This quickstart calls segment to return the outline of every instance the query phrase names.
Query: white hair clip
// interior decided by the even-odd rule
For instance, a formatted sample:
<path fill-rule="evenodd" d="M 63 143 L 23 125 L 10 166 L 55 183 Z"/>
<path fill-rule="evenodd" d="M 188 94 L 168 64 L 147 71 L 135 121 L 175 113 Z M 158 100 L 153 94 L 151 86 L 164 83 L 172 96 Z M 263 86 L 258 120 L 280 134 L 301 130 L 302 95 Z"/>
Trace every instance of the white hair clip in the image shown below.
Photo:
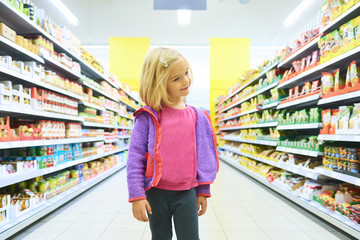
<path fill-rule="evenodd" d="M 165 69 L 166 68 L 168 67 L 168 63 L 161 58 L 159 58 L 160 63 L 161 62 Z"/>

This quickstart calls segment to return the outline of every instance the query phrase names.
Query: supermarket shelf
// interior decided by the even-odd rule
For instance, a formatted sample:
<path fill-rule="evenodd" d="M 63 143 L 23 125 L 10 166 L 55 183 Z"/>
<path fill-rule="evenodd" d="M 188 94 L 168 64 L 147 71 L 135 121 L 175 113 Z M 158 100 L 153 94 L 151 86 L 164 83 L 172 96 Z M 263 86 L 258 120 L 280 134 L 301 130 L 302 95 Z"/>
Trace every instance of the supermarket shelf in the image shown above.
<path fill-rule="evenodd" d="M 14 61 L 15 60 L 30 61 L 34 61 L 34 60 L 40 63 L 44 63 L 44 61 L 41 57 L 26 49 L 21 46 L 2 36 L 0 36 L 0 54 L 3 56 L 7 56 L 11 55 Z"/>
<path fill-rule="evenodd" d="M 92 122 L 83 121 L 83 126 L 94 127 L 105 128 L 114 129 L 118 129 L 123 127 L 116 125 L 107 124 Z"/>
<path fill-rule="evenodd" d="M 139 103 L 141 103 L 141 101 L 137 98 L 135 97 L 130 93 L 126 90 L 120 86 L 119 88 L 123 91 L 130 97 L 134 100 Z"/>
<path fill-rule="evenodd" d="M 0 112 L 9 113 L 7 114 L 16 115 L 21 115 L 19 116 L 25 115 L 42 117 L 49 118 L 65 120 L 76 121 L 82 121 L 82 118 L 75 116 L 63 114 L 49 112 L 43 111 L 37 111 L 30 108 L 24 108 L 20 106 L 6 105 L 0 105 Z"/>
<path fill-rule="evenodd" d="M 278 122 L 268 122 L 270 123 L 265 123 L 259 124 L 249 125 L 233 127 L 219 129 L 220 131 L 233 130 L 245 129 L 256 128 L 274 127 L 276 127 L 278 124 Z"/>
<path fill-rule="evenodd" d="M 94 86 L 85 81 L 82 81 L 83 85 L 89 88 L 90 88 L 96 92 L 116 102 L 120 101 L 119 100 L 113 97 L 109 94 L 102 90 L 97 88 L 97 87 Z"/>
<path fill-rule="evenodd" d="M 279 63 L 278 68 L 283 67 L 288 68 L 286 67 L 291 67 L 291 62 L 295 60 L 300 59 L 309 55 L 311 55 L 312 51 L 313 51 L 318 48 L 318 42 L 321 37 L 322 36 L 318 36 L 304 46 L 299 49 L 295 52 L 293 53 L 281 62 Z"/>
<path fill-rule="evenodd" d="M 117 138 L 113 139 L 105 139 L 105 143 L 113 143 L 119 141 L 119 139 Z"/>
<path fill-rule="evenodd" d="M 132 120 L 134 120 L 134 118 L 130 117 L 120 114 L 117 114 L 121 117 L 126 118 Z"/>
<path fill-rule="evenodd" d="M 313 151 L 309 150 L 305 150 L 293 148 L 283 147 L 278 146 L 276 149 L 278 151 L 286 152 L 296 154 L 308 156 L 315 157 L 321 156 L 325 153 L 321 152 Z"/>
<path fill-rule="evenodd" d="M 318 136 L 318 140 L 331 141 L 335 141 L 352 142 L 360 142 L 360 135 L 349 135 L 331 134 L 321 134 Z"/>
<path fill-rule="evenodd" d="M 317 173 L 333 178 L 346 182 L 359 186 L 360 186 L 360 178 L 358 177 L 352 176 L 347 174 L 343 174 L 326 168 L 320 167 L 318 167 L 315 169 Z"/>
<path fill-rule="evenodd" d="M 134 128 L 132 127 L 118 126 L 119 129 L 131 130 Z"/>
<path fill-rule="evenodd" d="M 119 111 L 115 109 L 114 108 L 108 107 L 107 107 L 105 105 L 106 110 L 109 110 L 117 113 Z"/>
<path fill-rule="evenodd" d="M 81 78 L 81 75 L 77 73 L 73 72 L 72 72 L 70 68 L 68 68 L 50 57 L 49 57 L 45 55 L 40 56 L 45 60 L 45 66 L 46 66 L 52 69 L 57 73 L 64 77 L 68 78 L 71 80 L 77 80 Z"/>
<path fill-rule="evenodd" d="M 343 55 L 338 56 L 311 69 L 302 73 L 295 77 L 282 83 L 277 87 L 282 88 L 290 88 L 294 86 L 298 86 L 307 81 L 309 81 L 309 77 L 319 77 L 320 79 L 321 74 L 323 71 L 327 71 L 330 69 L 334 70 L 335 68 L 342 67 L 347 65 L 349 65 L 343 62 L 345 62 L 349 63 L 353 60 L 354 60 L 359 57 L 360 47 L 360 46 L 341 54 Z"/>
<path fill-rule="evenodd" d="M 0 0 L 0 21 L 5 23 L 11 28 L 17 32 L 17 34 L 27 34 L 31 35 L 40 34 L 44 36 L 54 43 L 55 50 L 58 52 L 65 52 L 69 56 L 73 58 L 75 57 L 78 58 L 79 56 L 75 54 L 52 36 L 40 27 L 34 22 L 21 13 L 12 6 L 5 0 Z"/>
<path fill-rule="evenodd" d="M 24 229 L 26 227 L 60 207 L 94 186 L 101 182 L 125 167 L 126 167 L 126 163 L 119 163 L 118 165 L 100 174 L 96 178 L 83 182 L 76 186 L 48 200 L 43 205 L 36 208 L 24 215 L 16 219 L 10 220 L 10 222 L 0 228 L 0 238 L 4 239 L 8 238 Z"/>
<path fill-rule="evenodd" d="M 305 200 L 305 199 L 296 196 L 289 191 L 282 187 L 268 182 L 264 177 L 244 167 L 232 160 L 223 156 L 218 157 L 225 162 L 241 171 L 264 185 L 269 188 L 292 201 L 305 209 L 318 216 L 349 234 L 353 236 L 357 239 L 360 239 L 360 228 L 357 224 L 334 212 L 314 202 Z"/>
<path fill-rule="evenodd" d="M 247 83 L 242 86 L 237 90 L 233 93 L 219 102 L 218 105 L 224 102 L 237 94 L 245 88 L 247 87 L 262 77 L 270 70 L 271 70 L 276 67 L 279 63 L 278 61 L 277 61 L 269 67 L 261 72 L 255 77 Z"/>
<path fill-rule="evenodd" d="M 0 73 L 2 73 L 6 75 L 21 81 L 22 82 L 28 86 L 34 86 L 42 87 L 67 96 L 71 97 L 75 99 L 82 99 L 83 97 L 79 95 L 66 90 L 60 88 L 41 81 L 28 76 L 22 74 L 4 67 L 0 66 Z"/>
<path fill-rule="evenodd" d="M 127 108 L 131 110 L 136 111 L 137 109 L 130 105 L 126 103 L 120 99 L 119 101 L 121 101 L 119 102 L 127 106 Z"/>
<path fill-rule="evenodd" d="M 259 111 L 259 109 L 255 109 L 248 111 L 237 114 L 233 116 L 229 117 L 219 120 L 220 122 L 225 121 L 239 117 L 245 115 L 253 113 L 263 111 L 261 110 L 269 109 L 275 107 L 280 103 L 278 101 L 270 104 L 267 104 L 263 106 L 262 107 Z"/>
<path fill-rule="evenodd" d="M 252 94 L 247 97 L 244 98 L 239 101 L 238 101 L 230 106 L 225 108 L 225 109 L 219 111 L 219 113 L 224 112 L 250 99 L 257 96 L 258 95 L 263 93 L 277 86 L 278 84 L 278 82 L 274 82 L 276 83 L 273 83 Z"/>
<path fill-rule="evenodd" d="M 300 107 L 304 107 L 316 104 L 321 95 L 319 94 L 315 94 L 317 95 L 313 95 L 303 98 L 302 98 L 288 102 L 282 104 L 280 103 L 277 107 L 277 109 L 282 109 L 290 107 L 295 107 L 293 106 Z"/>
<path fill-rule="evenodd" d="M 94 108 L 98 110 L 105 111 L 106 109 L 100 106 L 90 103 L 82 101 L 81 101 L 78 103 L 88 107 Z"/>
<path fill-rule="evenodd" d="M 82 138 L 69 138 L 63 139 L 43 140 L 22 141 L 19 141 L 0 142 L 0 149 L 21 148 L 27 147 L 42 146 L 50 145 L 65 144 L 76 143 L 91 142 L 104 141 L 104 137 L 84 137 Z"/>
<path fill-rule="evenodd" d="M 36 171 L 32 171 L 27 173 L 19 174 L 15 176 L 7 178 L 1 180 L 0 184 L 0 188 L 3 187 L 19 182 L 21 182 L 39 176 L 44 175 L 62 170 L 69 167 L 79 164 L 95 160 L 104 157 L 124 151 L 125 151 L 129 148 L 127 147 L 119 149 L 113 151 L 95 155 L 67 162 L 53 167 L 42 169 Z"/>
<path fill-rule="evenodd" d="M 250 140 L 238 138 L 226 137 L 220 137 L 220 139 L 231 141 L 241 142 L 246 143 L 257 144 L 262 145 L 273 146 L 277 146 L 278 142 L 279 141 L 263 140 Z"/>
<path fill-rule="evenodd" d="M 322 33 L 329 33 L 337 29 L 342 25 L 346 23 L 352 19 L 358 16 L 359 16 L 360 4 L 359 2 L 352 7 L 346 11 L 346 12 L 339 16 L 322 29 L 321 30 Z"/>
<path fill-rule="evenodd" d="M 95 80 L 104 80 L 117 89 L 119 89 L 119 87 L 108 79 L 109 78 L 95 69 L 88 63 L 85 61 L 80 57 L 76 57 L 76 59 L 79 63 L 81 67 L 82 71 L 86 73 L 86 75 Z"/>
<path fill-rule="evenodd" d="M 131 135 L 127 135 L 123 136 L 119 136 L 119 139 L 126 139 L 131 138 Z"/>
<path fill-rule="evenodd" d="M 307 124 L 302 124 L 286 125 L 279 125 L 277 126 L 277 130 L 288 130 L 305 129 L 318 129 L 323 127 L 323 124 L 321 123 L 311 123 Z"/>
<path fill-rule="evenodd" d="M 353 92 L 348 93 L 340 95 L 339 95 L 332 97 L 324 98 L 319 100 L 318 105 L 322 105 L 329 104 L 342 101 L 346 101 L 348 102 L 349 100 L 354 101 L 360 100 L 360 91 L 355 91 Z"/>
<path fill-rule="evenodd" d="M 62 43 L 57 40 L 47 32 L 14 8 L 5 0 L 0 0 L 0 22 L 5 22 L 9 27 L 13 29 L 19 34 L 28 34 L 32 35 L 37 34 L 41 34 L 52 42 L 53 42 L 55 50 L 60 53 L 65 53 L 73 60 L 79 63 L 83 72 L 91 78 L 96 79 L 103 79 L 116 88 L 120 88 L 113 83 L 105 76 L 96 70 L 89 64 L 83 60 L 79 54 L 75 53 L 69 49 Z"/>

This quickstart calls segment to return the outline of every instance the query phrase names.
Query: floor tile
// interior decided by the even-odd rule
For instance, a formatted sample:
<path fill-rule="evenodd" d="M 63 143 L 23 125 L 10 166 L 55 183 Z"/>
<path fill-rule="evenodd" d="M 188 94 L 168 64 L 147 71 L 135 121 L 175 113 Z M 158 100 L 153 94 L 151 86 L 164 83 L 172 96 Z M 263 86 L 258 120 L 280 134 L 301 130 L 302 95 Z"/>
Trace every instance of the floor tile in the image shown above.
<path fill-rule="evenodd" d="M 141 240 L 143 235 L 143 232 L 114 232 L 106 231 L 100 236 L 99 240 L 113 240 L 117 239 L 132 240 Z"/>
<path fill-rule="evenodd" d="M 97 232 L 97 231 L 88 232 L 70 231 L 66 231 L 56 238 L 56 240 L 78 240 L 82 239 L 91 240 L 98 240 L 101 236 L 103 232 L 101 231 Z"/>
<path fill-rule="evenodd" d="M 245 232 L 225 232 L 225 234 L 228 240 L 237 240 L 241 239 L 248 240 L 266 240 L 270 239 L 265 233 L 261 231 L 249 232 L 243 231 Z"/>
<path fill-rule="evenodd" d="M 269 239 L 274 240 L 285 240 L 294 239 L 305 240 L 312 240 L 312 238 L 310 236 L 303 232 L 299 231 L 300 232 L 295 231 L 289 232 L 265 232 Z"/>

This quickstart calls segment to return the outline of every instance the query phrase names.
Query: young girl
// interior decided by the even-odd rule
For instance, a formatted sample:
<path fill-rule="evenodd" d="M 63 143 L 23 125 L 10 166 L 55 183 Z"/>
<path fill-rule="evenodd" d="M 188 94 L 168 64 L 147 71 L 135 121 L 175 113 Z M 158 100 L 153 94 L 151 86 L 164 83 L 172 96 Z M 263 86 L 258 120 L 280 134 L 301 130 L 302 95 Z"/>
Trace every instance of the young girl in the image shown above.
<path fill-rule="evenodd" d="M 172 240 L 172 217 L 174 221 L 175 229 L 178 240 L 199 240 L 198 225 L 198 217 L 206 213 L 207 203 L 207 197 L 210 197 L 210 185 L 214 180 L 219 167 L 216 146 L 216 139 L 207 113 L 185 104 L 185 98 L 189 93 L 189 88 L 191 84 L 191 69 L 188 62 L 178 51 L 167 48 L 157 48 L 149 51 L 144 61 L 140 82 L 140 97 L 147 105 L 134 113 L 135 121 L 133 132 L 131 138 L 127 163 L 127 178 L 129 194 L 129 200 L 132 204 L 133 214 L 137 220 L 145 222 L 149 221 L 153 240 Z"/>

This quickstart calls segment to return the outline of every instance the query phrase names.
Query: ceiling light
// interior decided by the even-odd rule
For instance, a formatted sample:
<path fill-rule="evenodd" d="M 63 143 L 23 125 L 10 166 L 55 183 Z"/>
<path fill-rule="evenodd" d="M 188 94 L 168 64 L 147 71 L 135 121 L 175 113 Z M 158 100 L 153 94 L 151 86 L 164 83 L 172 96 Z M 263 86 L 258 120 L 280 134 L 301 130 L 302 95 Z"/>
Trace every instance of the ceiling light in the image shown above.
<path fill-rule="evenodd" d="M 191 10 L 187 10 L 183 9 L 181 10 L 177 10 L 177 16 L 178 24 L 183 26 L 188 25 L 190 24 L 191 20 Z"/>
<path fill-rule="evenodd" d="M 63 4 L 61 0 L 51 0 L 51 1 L 60 11 L 73 25 L 77 25 L 78 24 L 78 20 L 67 7 Z"/>
<path fill-rule="evenodd" d="M 303 0 L 291 14 L 286 18 L 284 22 L 283 22 L 285 27 L 288 27 L 294 23 L 297 19 L 306 9 L 314 0 Z"/>

